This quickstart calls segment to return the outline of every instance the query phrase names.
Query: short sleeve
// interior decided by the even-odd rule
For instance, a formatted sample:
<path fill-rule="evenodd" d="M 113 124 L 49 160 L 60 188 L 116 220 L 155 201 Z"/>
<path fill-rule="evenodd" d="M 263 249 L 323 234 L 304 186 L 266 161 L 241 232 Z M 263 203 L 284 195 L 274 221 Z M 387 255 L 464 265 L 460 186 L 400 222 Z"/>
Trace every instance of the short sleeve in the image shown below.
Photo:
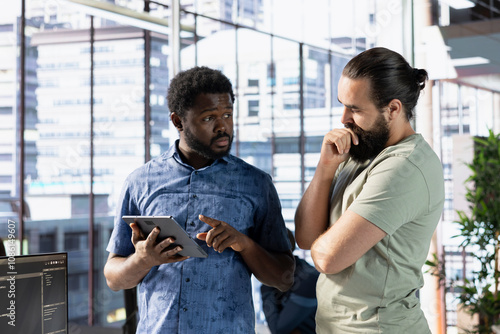
<path fill-rule="evenodd" d="M 139 215 L 139 213 L 132 201 L 130 194 L 129 178 L 127 178 L 123 185 L 116 211 L 113 230 L 106 249 L 108 252 L 117 254 L 121 256 L 127 256 L 135 252 L 135 249 L 131 241 L 132 231 L 130 227 L 121 217 L 125 215 Z"/>
<path fill-rule="evenodd" d="M 258 201 L 257 208 L 254 219 L 255 227 L 252 237 L 256 242 L 268 251 L 283 252 L 291 249 L 291 247 L 282 214 L 282 210 L 279 198 L 276 190 L 269 175 L 265 174 L 262 178 L 262 193 Z"/>
<path fill-rule="evenodd" d="M 425 178 L 419 168 L 404 157 L 393 157 L 383 160 L 370 170 L 362 190 L 350 206 L 349 209 L 363 217 L 380 228 L 389 235 L 393 234 L 399 227 L 426 212 L 428 208 L 429 197 L 429 193 Z M 405 173 L 401 173 L 402 169 Z"/>

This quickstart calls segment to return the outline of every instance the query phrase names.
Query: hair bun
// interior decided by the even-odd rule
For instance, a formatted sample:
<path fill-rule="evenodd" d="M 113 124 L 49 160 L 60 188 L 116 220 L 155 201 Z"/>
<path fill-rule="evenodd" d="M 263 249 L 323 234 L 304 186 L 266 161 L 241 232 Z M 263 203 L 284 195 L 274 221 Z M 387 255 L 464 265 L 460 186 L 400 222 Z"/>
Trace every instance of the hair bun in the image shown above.
<path fill-rule="evenodd" d="M 421 90 L 424 89 L 425 85 L 425 81 L 428 80 L 428 75 L 427 71 L 423 69 L 413 68 L 413 74 Z"/>

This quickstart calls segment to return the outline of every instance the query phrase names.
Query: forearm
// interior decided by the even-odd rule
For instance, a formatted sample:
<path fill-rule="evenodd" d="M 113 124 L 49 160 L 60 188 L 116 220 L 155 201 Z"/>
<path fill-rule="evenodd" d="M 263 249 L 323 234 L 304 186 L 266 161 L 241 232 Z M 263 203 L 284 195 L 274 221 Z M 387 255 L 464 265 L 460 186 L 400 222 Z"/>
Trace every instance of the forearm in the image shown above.
<path fill-rule="evenodd" d="M 127 257 L 110 256 L 104 268 L 104 273 L 108 285 L 112 290 L 116 291 L 124 289 L 129 289 L 137 286 L 150 270 L 152 268 L 145 267 L 140 262 L 135 253 Z"/>
<path fill-rule="evenodd" d="M 320 163 L 310 184 L 302 197 L 295 214 L 295 237 L 298 246 L 303 249 L 310 249 L 313 243 L 329 226 L 329 196 L 331 184 L 332 184 L 336 168 L 329 166 L 322 165 Z"/>
<path fill-rule="evenodd" d="M 314 242 L 311 249 L 311 256 L 318 271 L 327 274 L 336 274 L 340 272 L 353 264 L 381 240 L 387 235 L 383 230 L 363 217 L 348 209 L 333 225 Z"/>
<path fill-rule="evenodd" d="M 251 271 L 260 282 L 268 286 L 274 287 L 282 291 L 288 290 L 293 285 L 293 276 L 295 268 L 295 261 L 291 252 L 291 251 L 281 253 L 269 252 L 255 242 L 250 238 L 248 238 L 248 244 L 243 251 L 240 252 L 245 262 Z"/>

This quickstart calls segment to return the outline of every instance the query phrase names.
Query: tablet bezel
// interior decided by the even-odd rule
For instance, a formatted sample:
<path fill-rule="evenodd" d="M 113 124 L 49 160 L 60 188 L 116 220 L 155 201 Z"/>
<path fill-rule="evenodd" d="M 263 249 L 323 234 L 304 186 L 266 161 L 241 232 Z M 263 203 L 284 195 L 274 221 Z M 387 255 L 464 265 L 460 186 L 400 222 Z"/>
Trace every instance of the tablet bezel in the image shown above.
<path fill-rule="evenodd" d="M 205 250 L 191 238 L 188 234 L 178 223 L 172 216 L 123 216 L 122 218 L 127 224 L 136 223 L 146 238 L 157 225 L 160 229 L 160 233 L 157 238 L 158 241 L 164 240 L 168 237 L 175 237 L 175 245 L 180 245 L 184 248 L 177 254 L 184 256 L 203 258 L 209 257 Z"/>

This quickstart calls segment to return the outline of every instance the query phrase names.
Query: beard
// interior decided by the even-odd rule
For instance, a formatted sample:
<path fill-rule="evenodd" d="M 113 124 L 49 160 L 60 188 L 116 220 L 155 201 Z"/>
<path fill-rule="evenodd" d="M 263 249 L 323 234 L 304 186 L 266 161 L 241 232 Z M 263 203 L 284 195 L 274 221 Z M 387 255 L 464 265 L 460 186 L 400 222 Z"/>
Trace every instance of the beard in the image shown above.
<path fill-rule="evenodd" d="M 358 145 L 352 145 L 349 151 L 350 157 L 357 162 L 363 162 L 376 156 L 385 148 L 389 138 L 389 130 L 387 122 L 381 113 L 380 114 L 371 130 L 364 130 L 352 123 L 347 123 L 344 127 L 351 129 L 358 137 L 359 141 Z"/>
<path fill-rule="evenodd" d="M 225 132 L 224 133 L 220 133 L 215 137 L 213 138 L 208 146 L 199 141 L 197 137 L 186 127 L 184 130 L 186 144 L 194 151 L 201 156 L 207 159 L 212 160 L 216 160 L 225 156 L 228 155 L 231 149 L 233 138 L 232 136 Z M 224 137 L 229 138 L 229 143 L 228 147 L 225 151 L 219 152 L 214 151 L 210 147 L 216 140 Z"/>

